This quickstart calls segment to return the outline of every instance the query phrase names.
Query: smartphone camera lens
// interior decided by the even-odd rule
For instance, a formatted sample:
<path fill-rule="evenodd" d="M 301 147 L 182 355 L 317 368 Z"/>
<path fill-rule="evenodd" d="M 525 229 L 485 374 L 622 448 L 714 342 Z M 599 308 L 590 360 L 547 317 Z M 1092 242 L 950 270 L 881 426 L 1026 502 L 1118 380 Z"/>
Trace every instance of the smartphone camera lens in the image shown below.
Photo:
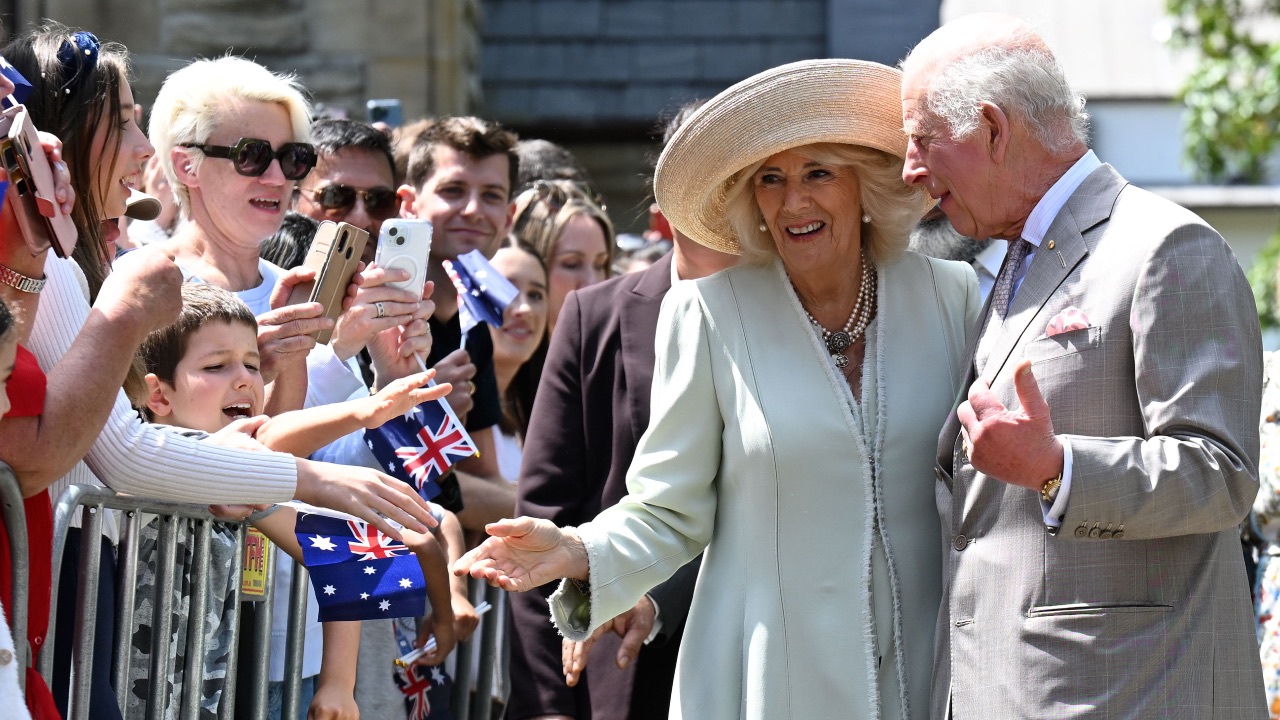
<path fill-rule="evenodd" d="M 396 237 L 395 241 L 397 245 L 404 245 L 405 241 L 406 240 L 402 237 Z"/>

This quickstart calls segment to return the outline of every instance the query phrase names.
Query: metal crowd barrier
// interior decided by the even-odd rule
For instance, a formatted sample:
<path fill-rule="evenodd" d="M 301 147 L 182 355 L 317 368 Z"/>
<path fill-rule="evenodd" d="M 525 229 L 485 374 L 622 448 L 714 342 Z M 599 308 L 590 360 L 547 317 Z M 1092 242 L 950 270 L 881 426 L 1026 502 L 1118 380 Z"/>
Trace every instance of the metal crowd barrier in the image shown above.
<path fill-rule="evenodd" d="M 68 720 L 88 718 L 93 660 L 103 520 L 106 511 L 121 511 L 121 534 L 118 545 L 116 618 L 101 620 L 115 622 L 112 677 L 119 709 L 126 715 L 132 665 L 133 619 L 138 600 L 137 578 L 143 513 L 158 517 L 157 562 L 148 673 L 150 693 L 145 702 L 145 718 L 164 718 L 166 706 L 175 705 L 181 720 L 196 720 L 200 714 L 205 639 L 203 628 L 209 601 L 208 571 L 213 517 L 206 508 L 119 495 L 102 487 L 75 485 L 67 489 L 55 504 L 50 623 L 38 670 L 47 681 L 52 680 L 60 572 L 73 513 L 81 511 L 81 539 Z M 498 671 L 505 673 L 509 632 L 498 643 L 498 626 L 507 622 L 506 593 L 474 579 L 471 585 L 472 602 L 489 601 L 495 609 L 483 617 L 471 641 L 458 644 L 452 703 L 456 720 L 489 720 L 496 683 L 508 684 L 495 673 L 495 658 L 499 658 Z M 291 584 L 281 714 L 285 719 L 298 717 L 307 601 L 309 596 L 306 569 L 295 562 Z M 247 651 L 252 663 L 247 705 L 250 720 L 266 720 L 274 579 L 271 571 L 254 618 L 254 646 Z M 183 580 L 174 574 L 180 537 L 192 550 L 192 571 L 188 583 L 187 642 L 181 698 L 170 698 L 169 675 L 174 589 Z M 10 469 L 0 463 L 0 496 L 9 530 L 14 577 L 26 577 L 28 554 L 21 493 Z M 237 581 L 230 606 L 232 615 L 226 674 L 218 710 L 218 720 L 237 718 L 237 668 L 240 655 L 241 587 Z M 23 669 L 32 655 L 26 644 L 26 585 L 14 582 L 12 628 Z M 242 574 L 247 523 L 226 523 L 236 528 L 236 551 L 230 573 L 234 579 Z M 473 697 L 471 671 L 473 653 L 480 651 L 479 673 Z"/>
<path fill-rule="evenodd" d="M 116 622 L 112 677 L 120 710 L 126 714 L 132 661 L 133 620 L 137 602 L 137 581 L 143 513 L 156 515 L 158 526 L 157 560 L 148 673 L 150 690 L 145 702 L 146 718 L 164 718 L 166 705 L 176 705 L 178 718 L 194 720 L 199 717 L 205 646 L 204 623 L 209 601 L 208 571 L 213 517 L 206 508 L 118 495 L 106 488 L 78 485 L 68 488 L 55 505 L 51 618 L 45 647 L 54 647 L 60 571 L 72 518 L 78 507 L 81 514 L 81 543 L 68 720 L 88 718 L 97 608 L 103 515 L 108 511 L 121 511 L 122 529 L 118 547 L 116 619 L 101 619 Z M 169 698 L 170 644 L 172 632 L 174 588 L 183 581 L 174 574 L 180 537 L 192 550 L 192 569 L 188 583 L 187 641 L 181 697 Z M 241 578 L 247 524 L 227 523 L 235 528 L 237 549 L 230 572 L 235 587 L 229 604 L 231 615 L 226 675 L 218 709 L 218 720 L 235 719 L 241 612 Z M 250 719 L 265 720 L 267 713 L 267 656 L 269 651 L 273 583 L 267 582 L 255 625 L 255 642 L 250 654 L 256 664 L 249 691 Z M 290 613 L 290 652 L 286 654 L 286 684 L 283 695 L 283 706 L 296 708 L 301 669 L 301 641 L 306 611 L 305 570 L 301 570 L 303 592 L 291 596 Z M 40 673 L 48 680 L 52 678 L 54 653 L 51 649 L 41 654 Z"/>
<path fill-rule="evenodd" d="M 499 588 L 489 586 L 486 582 L 472 578 L 469 585 L 470 599 L 474 606 L 485 600 L 492 606 L 492 610 L 480 618 L 480 624 L 467 642 L 458 643 L 456 651 L 456 667 L 451 699 L 452 712 L 455 720 L 490 720 L 496 687 L 502 687 L 504 694 L 510 686 L 507 677 L 510 631 L 503 632 L 499 643 L 499 629 L 508 623 L 507 594 Z M 479 671 L 473 686 L 472 675 L 473 657 L 478 649 L 480 656 L 478 664 Z M 504 676 L 500 680 L 495 671 L 499 667 Z"/>
<path fill-rule="evenodd" d="M 29 553 L 23 497 L 15 475 L 8 465 L 0 462 L 0 502 L 3 506 L 3 516 L 8 537 L 12 577 L 10 602 L 13 607 L 7 607 L 11 618 L 10 629 L 13 636 L 20 689 L 25 690 L 26 669 L 31 663 L 32 653 L 27 635 L 28 599 L 28 587 L 24 579 L 29 577 L 28 562 Z"/>

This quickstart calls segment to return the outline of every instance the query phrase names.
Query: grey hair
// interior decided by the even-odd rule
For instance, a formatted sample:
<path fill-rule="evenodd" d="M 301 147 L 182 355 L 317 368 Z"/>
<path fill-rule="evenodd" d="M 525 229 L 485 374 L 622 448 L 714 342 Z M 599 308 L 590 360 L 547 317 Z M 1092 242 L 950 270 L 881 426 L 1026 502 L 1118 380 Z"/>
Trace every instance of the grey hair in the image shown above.
<path fill-rule="evenodd" d="M 885 263 L 897 257 L 907 248 L 909 234 L 925 208 L 923 191 L 902 181 L 902 160 L 890 154 L 864 146 L 834 143 L 817 143 L 793 149 L 810 159 L 826 165 L 851 167 L 858 177 L 862 210 L 871 217 L 871 222 L 863 224 L 863 238 L 870 258 L 877 263 Z M 768 158 L 763 158 L 730 177 L 725 184 L 725 210 L 728 222 L 740 245 L 744 263 L 765 265 L 779 254 L 770 232 L 759 230 L 761 212 L 755 200 L 752 177 Z"/>
<path fill-rule="evenodd" d="M 997 46 L 982 49 L 953 61 L 940 71 L 932 82 L 927 95 L 926 107 L 930 114 L 946 123 L 953 137 L 964 140 L 977 130 L 981 103 L 990 102 L 1006 112 L 1011 111 L 1025 123 L 1044 148 L 1054 153 L 1061 153 L 1088 141 L 1088 118 L 1084 97 L 1073 92 L 1060 65 L 1051 53 L 1037 47 L 1016 47 Z"/>

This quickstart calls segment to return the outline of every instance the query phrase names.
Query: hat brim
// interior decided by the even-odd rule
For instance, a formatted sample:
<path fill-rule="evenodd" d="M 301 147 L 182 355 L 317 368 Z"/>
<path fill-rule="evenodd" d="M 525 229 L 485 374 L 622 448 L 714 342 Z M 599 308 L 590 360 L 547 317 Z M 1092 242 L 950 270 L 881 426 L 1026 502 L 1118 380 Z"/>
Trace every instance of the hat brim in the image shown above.
<path fill-rule="evenodd" d="M 156 198 L 140 191 L 135 189 L 131 189 L 126 204 L 125 216 L 132 220 L 149 221 L 154 220 L 162 213 L 162 203 Z"/>
<path fill-rule="evenodd" d="M 741 81 L 715 96 L 688 118 L 663 150 L 655 171 L 655 197 L 664 214 L 676 229 L 699 243 L 724 252 L 740 254 L 741 247 L 727 219 L 725 209 L 725 181 L 744 168 L 784 150 L 817 143 L 837 143 L 865 146 L 902 158 L 906 149 L 901 110 L 901 71 L 869 61 L 828 59 L 803 61 L 776 67 Z"/>

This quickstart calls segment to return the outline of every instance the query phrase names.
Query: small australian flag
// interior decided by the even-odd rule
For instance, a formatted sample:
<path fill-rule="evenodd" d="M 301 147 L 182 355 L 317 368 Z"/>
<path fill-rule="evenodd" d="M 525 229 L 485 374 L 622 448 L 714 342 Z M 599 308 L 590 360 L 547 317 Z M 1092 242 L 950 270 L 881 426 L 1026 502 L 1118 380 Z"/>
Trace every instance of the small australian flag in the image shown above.
<path fill-rule="evenodd" d="M 323 622 L 423 616 L 426 610 L 426 582 L 417 558 L 405 545 L 382 533 L 375 527 L 351 516 L 298 504 L 295 531 L 318 601 L 319 620 Z"/>
<path fill-rule="evenodd" d="M 464 335 L 481 321 L 497 328 L 502 325 L 504 311 L 519 294 L 518 289 L 504 276 L 490 265 L 486 257 L 477 249 L 457 257 L 454 261 L 445 260 L 443 264 L 459 295 L 459 321 Z"/>
<path fill-rule="evenodd" d="M 364 431 L 365 442 L 381 466 L 388 474 L 414 486 L 425 500 L 432 500 L 442 491 L 437 481 L 455 462 L 477 455 L 475 444 L 448 403 L 442 400 L 423 402 L 405 415 L 393 418 L 379 427 Z"/>
<path fill-rule="evenodd" d="M 406 667 L 395 667 L 394 680 L 404 696 L 408 720 L 453 720 L 453 715 L 450 710 L 450 698 L 453 682 L 443 666 L 410 665 Z M 411 623 L 399 619 L 394 625 L 397 642 L 401 656 L 414 649 L 414 630 Z"/>

